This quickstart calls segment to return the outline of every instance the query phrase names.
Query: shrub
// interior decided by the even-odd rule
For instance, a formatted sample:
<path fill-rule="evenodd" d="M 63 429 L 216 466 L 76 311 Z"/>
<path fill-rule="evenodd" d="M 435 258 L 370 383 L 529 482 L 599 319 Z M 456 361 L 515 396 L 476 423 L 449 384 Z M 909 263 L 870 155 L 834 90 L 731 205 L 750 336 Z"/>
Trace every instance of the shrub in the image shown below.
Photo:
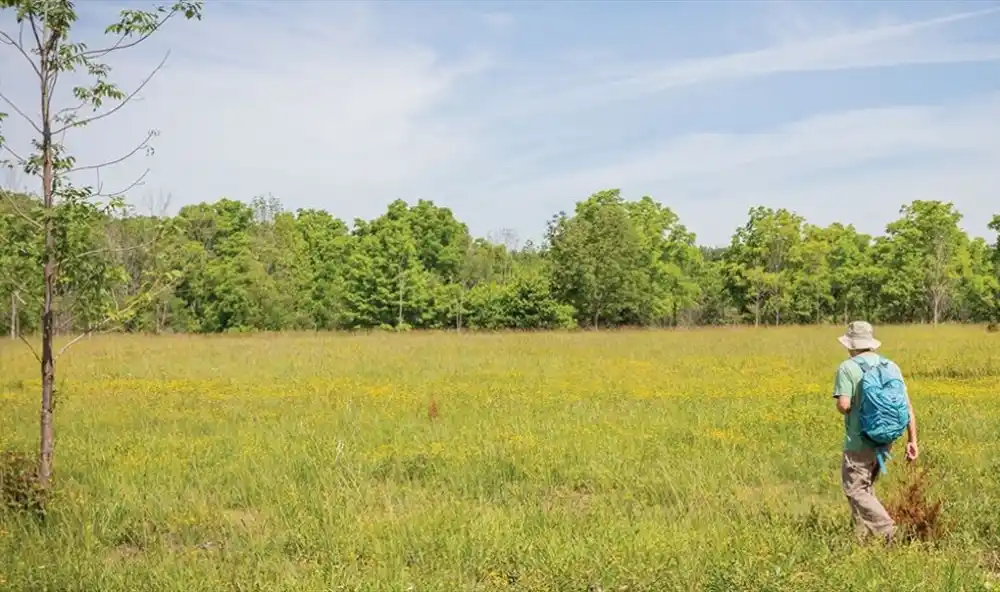
<path fill-rule="evenodd" d="M 0 453 L 0 511 L 10 511 L 30 513 L 40 516 L 44 515 L 46 496 L 46 492 L 37 481 L 36 464 L 33 457 L 18 451 L 8 450 Z"/>
<path fill-rule="evenodd" d="M 887 510 L 892 518 L 896 521 L 900 538 L 909 541 L 915 540 L 926 541 L 932 541 L 938 539 L 944 534 L 944 530 L 941 518 L 941 500 L 933 501 L 928 499 L 927 492 L 928 483 L 926 469 L 914 468 L 909 474 L 904 488 L 901 494 L 888 505 Z"/>

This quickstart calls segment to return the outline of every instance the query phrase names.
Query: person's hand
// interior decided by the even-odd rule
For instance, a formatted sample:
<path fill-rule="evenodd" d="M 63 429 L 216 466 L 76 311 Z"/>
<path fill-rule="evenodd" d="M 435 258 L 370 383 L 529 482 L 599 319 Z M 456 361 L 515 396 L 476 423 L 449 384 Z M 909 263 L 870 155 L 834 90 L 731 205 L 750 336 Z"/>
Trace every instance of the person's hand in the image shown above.
<path fill-rule="evenodd" d="M 906 458 L 908 461 L 912 461 L 916 460 L 919 455 L 919 450 L 918 445 L 916 441 L 909 441 L 906 446 Z"/>

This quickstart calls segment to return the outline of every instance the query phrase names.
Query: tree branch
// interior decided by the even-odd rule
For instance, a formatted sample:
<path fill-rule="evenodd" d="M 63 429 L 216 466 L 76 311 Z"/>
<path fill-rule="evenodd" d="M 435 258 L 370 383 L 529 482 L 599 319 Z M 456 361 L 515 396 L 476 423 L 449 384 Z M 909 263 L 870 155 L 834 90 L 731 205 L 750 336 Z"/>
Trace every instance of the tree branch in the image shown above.
<path fill-rule="evenodd" d="M 5 102 L 19 115 L 33 127 L 38 134 L 43 134 L 41 129 L 34 120 L 33 120 L 26 114 L 5 95 L 0 91 L 0 98 Z"/>
<path fill-rule="evenodd" d="M 11 193 L 7 192 L 2 192 L 17 214 L 21 216 L 25 220 L 40 230 L 44 230 L 43 224 L 25 214 L 17 204 Z"/>
<path fill-rule="evenodd" d="M 82 333 L 72 340 L 62 348 L 59 351 L 54 357 L 55 361 L 67 350 L 74 345 L 79 341 L 92 334 L 100 327 L 96 326 L 93 328 L 89 329 Z"/>
<path fill-rule="evenodd" d="M 41 364 L 41 357 L 35 349 L 28 340 L 24 336 L 18 329 L 17 334 L 18 338 L 27 346 L 29 350 L 37 361 Z"/>
<path fill-rule="evenodd" d="M 120 103 L 110 110 L 98 115 L 85 119 L 76 122 L 72 122 L 53 132 L 54 136 L 74 127 L 81 127 L 105 118 L 115 113 L 131 101 L 148 83 L 165 64 L 170 54 L 169 50 L 164 58 L 157 66 L 140 84 L 134 91 L 123 99 Z"/>
<path fill-rule="evenodd" d="M 130 152 L 120 158 L 100 164 L 77 167 L 68 170 L 65 174 L 70 174 L 87 170 L 98 170 L 102 168 L 116 165 L 126 160 L 137 153 L 144 148 L 148 148 L 150 139 L 156 136 L 156 132 L 150 131 L 142 142 Z"/>
<path fill-rule="evenodd" d="M 111 47 L 102 49 L 85 51 L 81 55 L 87 58 L 94 59 L 99 59 L 113 52 L 134 47 L 147 39 L 176 14 L 177 10 L 171 10 L 165 17 L 161 19 L 148 31 L 130 43 L 123 44 L 127 36 L 123 34 L 116 43 Z"/>
<path fill-rule="evenodd" d="M 89 328 L 61 348 L 58 353 L 54 356 L 54 360 L 58 360 L 63 354 L 67 350 L 81 340 L 97 331 L 114 319 L 114 316 L 107 316 L 105 319 Z M 120 311 L 116 316 L 129 312 L 145 299 L 137 297 L 133 302 Z M 156 291 L 149 294 L 149 296 L 157 296 L 173 286 L 174 282 L 169 282 Z"/>
<path fill-rule="evenodd" d="M 43 50 L 44 46 L 43 42 L 38 30 L 37 24 L 35 20 L 34 15 L 29 15 L 29 22 L 31 26 L 32 32 L 36 42 L 36 46 L 39 51 Z M 41 72 L 38 76 L 41 77 Z"/>
<path fill-rule="evenodd" d="M 17 159 L 18 163 L 22 166 L 28 162 L 27 159 L 25 159 L 12 149 L 10 148 L 8 144 L 0 144 L 0 149 L 8 151 L 12 155 Z"/>
<path fill-rule="evenodd" d="M 42 299 L 35 295 L 29 290 L 25 288 L 22 284 L 12 279 L 8 278 L 7 280 L 15 289 L 18 293 L 18 298 L 22 304 L 26 304 L 19 294 L 26 294 L 30 298 L 37 304 L 42 304 Z"/>
<path fill-rule="evenodd" d="M 142 244 L 125 247 L 104 247 L 84 252 L 73 257 L 74 260 L 82 258 L 87 256 L 106 253 L 109 254 L 114 253 L 118 254 L 147 248 L 153 245 L 161 238 L 158 236 L 150 241 Z"/>
<path fill-rule="evenodd" d="M 147 168 L 137 179 L 124 189 L 118 192 L 104 193 L 100 184 L 97 192 L 91 195 L 91 197 L 105 197 L 112 198 L 124 195 L 136 187 L 142 184 L 143 180 L 149 173 L 152 169 Z"/>
<path fill-rule="evenodd" d="M 65 107 L 61 109 L 55 114 L 54 118 L 62 117 L 67 113 L 78 111 L 87 105 L 89 103 L 86 101 L 81 101 L 80 104 L 75 107 Z"/>
<path fill-rule="evenodd" d="M 19 53 L 25 58 L 32 67 L 36 75 L 40 78 L 42 77 L 42 73 L 30 56 L 23 48 L 23 39 L 20 38 L 23 36 L 23 24 L 21 30 L 21 34 L 18 41 L 15 41 L 10 35 L 3 31 L 0 31 L 0 42 L 10 45 L 18 49 Z"/>
<path fill-rule="evenodd" d="M 75 107 L 64 107 L 57 112 L 53 118 L 53 120 L 60 123 L 64 122 L 71 123 L 72 121 L 68 118 L 70 114 L 78 112 L 88 105 L 88 101 L 85 100 L 80 102 L 80 104 Z"/>
<path fill-rule="evenodd" d="M 58 82 L 61 70 L 56 69 L 48 79 L 47 96 L 50 97 L 54 96 Z"/>

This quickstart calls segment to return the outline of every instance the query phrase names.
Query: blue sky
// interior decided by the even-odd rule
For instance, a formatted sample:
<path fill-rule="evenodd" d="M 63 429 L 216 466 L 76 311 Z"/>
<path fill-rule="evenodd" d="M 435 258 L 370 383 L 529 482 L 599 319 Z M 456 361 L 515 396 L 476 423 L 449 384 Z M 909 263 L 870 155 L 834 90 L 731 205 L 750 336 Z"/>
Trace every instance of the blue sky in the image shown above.
<path fill-rule="evenodd" d="M 479 236 L 510 228 L 523 239 L 539 239 L 548 218 L 598 190 L 617 187 L 629 198 L 650 195 L 674 209 L 704 244 L 725 244 L 753 204 L 790 208 L 816 223 L 849 222 L 868 232 L 879 232 L 912 199 L 952 200 L 965 215 L 964 226 L 974 235 L 989 236 L 985 223 L 1000 207 L 1000 2 L 373 2 L 207 1 L 202 22 L 172 22 L 157 38 L 112 60 L 118 83 L 132 89 L 171 50 L 170 59 L 134 103 L 91 128 L 74 132 L 66 142 L 83 163 L 111 159 L 131 150 L 149 128 L 159 129 L 155 152 L 101 172 L 107 188 L 124 187 L 148 168 L 144 184 L 129 193 L 133 203 L 179 206 L 224 197 L 246 200 L 260 194 L 274 194 L 288 208 L 321 207 L 346 220 L 379 215 L 390 200 L 427 198 L 451 208 Z M 15 101 L 34 105 L 30 71 L 7 47 L 0 47 L 0 90 Z M 80 2 L 82 37 L 94 46 L 122 2 Z M 13 146 L 26 146 L 29 128 L 14 117 L 4 132 Z M 29 178 L 7 180 L 30 188 Z M 9 15 L 0 26 L 12 30 Z"/>

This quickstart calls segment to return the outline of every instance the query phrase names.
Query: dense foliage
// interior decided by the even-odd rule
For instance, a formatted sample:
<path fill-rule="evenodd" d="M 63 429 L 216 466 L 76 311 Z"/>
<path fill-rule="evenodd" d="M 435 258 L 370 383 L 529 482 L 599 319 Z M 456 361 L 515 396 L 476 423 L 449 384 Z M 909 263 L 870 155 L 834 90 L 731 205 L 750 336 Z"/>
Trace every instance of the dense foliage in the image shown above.
<path fill-rule="evenodd" d="M 1000 247 L 981 238 L 970 238 L 959 226 L 961 216 L 950 203 L 918 200 L 904 207 L 882 236 L 871 237 L 840 223 L 818 228 L 786 209 L 753 208 L 726 248 L 702 248 L 672 210 L 648 197 L 629 202 L 614 190 L 599 192 L 551 220 L 542 245 L 516 245 L 477 238 L 447 209 L 423 200 L 412 206 L 397 200 L 378 218 L 347 223 L 322 210 L 284 211 L 277 199 L 256 198 L 249 204 L 228 199 L 187 206 L 171 217 L 109 214 L 93 205 L 67 204 L 60 212 L 59 253 L 71 273 L 60 276 L 58 328 L 64 332 L 86 330 L 128 302 L 129 314 L 114 319 L 128 331 L 222 332 L 268 330 L 444 329 L 540 329 L 579 326 L 669 326 L 681 324 L 804 324 L 864 317 L 877 322 L 993 322 L 1000 312 Z M 0 298 L 9 312 L 14 302 L 22 333 L 37 331 L 41 298 L 41 243 L 31 219 L 42 211 L 34 197 L 8 194 L 0 203 Z M 9 332 L 12 315 L 5 314 L 0 326 Z M 1000 230 L 1000 215 L 989 226 Z"/>

